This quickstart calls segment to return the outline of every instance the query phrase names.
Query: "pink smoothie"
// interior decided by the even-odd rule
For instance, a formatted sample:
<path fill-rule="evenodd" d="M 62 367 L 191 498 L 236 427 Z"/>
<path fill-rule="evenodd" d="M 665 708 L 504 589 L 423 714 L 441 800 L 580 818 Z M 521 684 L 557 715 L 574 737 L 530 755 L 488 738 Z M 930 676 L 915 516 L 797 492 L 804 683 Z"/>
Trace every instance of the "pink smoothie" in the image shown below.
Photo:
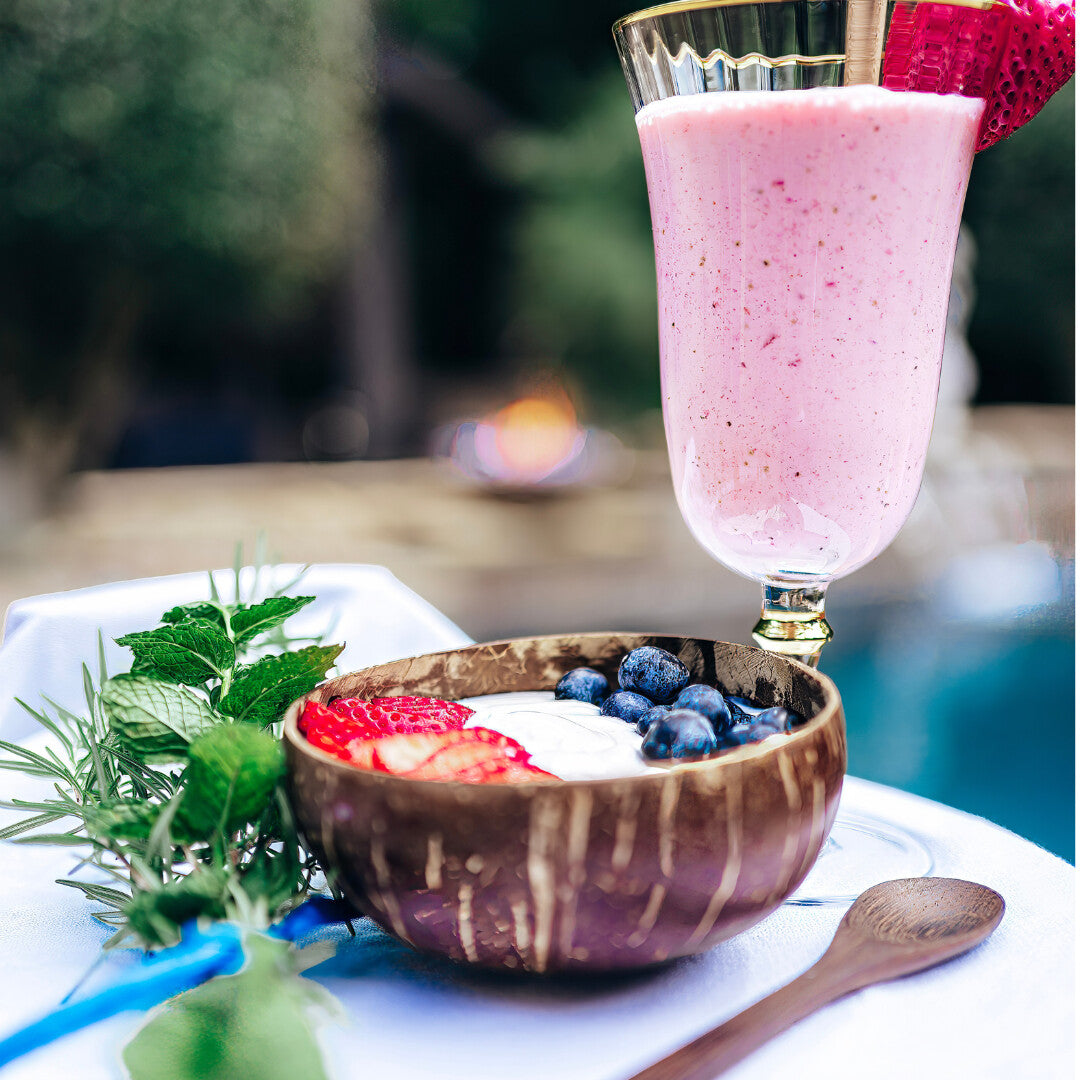
<path fill-rule="evenodd" d="M 661 365 L 665 420 L 675 488 L 683 515 L 698 541 L 725 565 L 749 577 L 780 583 L 821 582 L 849 572 L 876 556 L 896 535 L 917 496 L 934 412 L 955 244 L 983 105 L 981 100 L 859 87 L 769 92 L 718 92 L 671 98 L 647 105 L 637 115 L 650 197 L 657 265 Z"/>

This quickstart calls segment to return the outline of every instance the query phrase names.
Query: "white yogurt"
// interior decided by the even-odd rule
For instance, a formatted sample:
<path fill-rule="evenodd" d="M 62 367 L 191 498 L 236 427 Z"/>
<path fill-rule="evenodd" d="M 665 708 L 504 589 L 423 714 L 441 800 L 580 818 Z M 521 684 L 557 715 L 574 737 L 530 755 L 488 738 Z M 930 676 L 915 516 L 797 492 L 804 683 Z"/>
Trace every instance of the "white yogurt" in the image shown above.
<path fill-rule="evenodd" d="M 604 779 L 649 774 L 664 766 L 649 764 L 641 753 L 642 738 L 634 726 L 618 718 L 603 716 L 597 706 L 574 700 L 556 700 L 552 691 L 531 691 L 496 694 L 463 699 L 460 703 L 476 711 L 465 724 L 466 728 L 486 727 L 516 739 L 532 755 L 531 763 L 565 780 Z"/>

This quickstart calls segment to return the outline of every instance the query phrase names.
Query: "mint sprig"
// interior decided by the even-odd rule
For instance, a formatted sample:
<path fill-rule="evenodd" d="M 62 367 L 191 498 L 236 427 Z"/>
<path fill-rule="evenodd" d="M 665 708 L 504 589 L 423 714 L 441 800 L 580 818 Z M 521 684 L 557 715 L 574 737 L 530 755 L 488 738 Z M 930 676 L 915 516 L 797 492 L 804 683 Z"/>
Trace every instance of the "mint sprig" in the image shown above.
<path fill-rule="evenodd" d="M 283 624 L 315 599 L 310 596 L 244 594 L 240 566 L 236 566 L 234 599 L 226 602 L 211 582 L 211 598 L 170 608 L 154 628 L 133 631 L 116 640 L 134 654 L 130 672 L 109 677 L 101 649 L 96 680 L 84 667 L 87 711 L 82 717 L 47 701 L 39 711 L 24 705 L 53 738 L 46 752 L 0 742 L 0 769 L 20 771 L 50 782 L 49 793 L 38 801 L 14 800 L 4 804 L 28 815 L 0 832 L 0 839 L 78 847 L 83 861 L 103 872 L 109 884 L 72 878 L 62 883 L 81 889 L 98 907 L 94 915 L 117 930 L 109 944 L 131 941 L 151 948 L 177 942 L 183 921 L 199 916 L 236 919 L 248 925 L 266 925 L 305 897 L 319 868 L 302 844 L 285 795 L 279 720 L 288 704 L 325 678 L 343 647 L 287 637 Z"/>

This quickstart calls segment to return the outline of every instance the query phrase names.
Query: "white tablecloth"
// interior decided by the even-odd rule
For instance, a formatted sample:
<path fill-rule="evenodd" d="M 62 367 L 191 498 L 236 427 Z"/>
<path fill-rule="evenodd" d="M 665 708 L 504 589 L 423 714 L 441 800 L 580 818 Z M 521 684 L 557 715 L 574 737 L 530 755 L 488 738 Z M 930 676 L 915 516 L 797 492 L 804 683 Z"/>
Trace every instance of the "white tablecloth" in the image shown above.
<path fill-rule="evenodd" d="M 480 974 L 416 954 L 368 925 L 313 974 L 346 1004 L 347 1020 L 322 1029 L 331 1067 L 339 1080 L 620 1080 L 801 973 L 824 951 L 843 913 L 843 907 L 784 907 L 754 928 L 706 954 L 645 976 L 552 981 Z M 985 820 L 891 789 L 850 778 L 845 782 L 841 811 L 864 811 L 915 832 L 933 853 L 936 873 L 984 882 L 1005 896 L 1006 916 L 994 936 L 972 953 L 937 969 L 862 991 L 805 1020 L 729 1072 L 731 1080 L 755 1080 L 794 1072 L 802 1080 L 937 1080 L 1064 1080 L 1074 1076 L 1075 872 L 1067 863 Z M 55 849 L 1 845 L 0 855 L 0 1031 L 7 1031 L 51 1008 L 93 962 L 106 935 L 80 894 L 52 883 L 70 870 L 71 856 Z M 46 688 L 67 705 L 80 703 L 79 661 L 95 656 L 98 623 L 111 635 L 151 625 L 166 607 L 205 594 L 205 576 L 188 575 L 24 601 L 10 610 L 0 657 L 0 738 L 23 738 L 32 730 L 9 700 Z M 321 600 L 295 622 L 316 628 L 334 606 L 341 614 L 334 640 L 348 640 L 343 669 L 462 644 L 464 634 L 380 568 L 316 567 L 304 586 Z M 116 1051 L 140 1021 L 128 1014 L 80 1033 L 7 1067 L 2 1080 L 100 1079 L 120 1076 Z M 20 778 L 0 773 L 0 796 L 19 788 Z"/>

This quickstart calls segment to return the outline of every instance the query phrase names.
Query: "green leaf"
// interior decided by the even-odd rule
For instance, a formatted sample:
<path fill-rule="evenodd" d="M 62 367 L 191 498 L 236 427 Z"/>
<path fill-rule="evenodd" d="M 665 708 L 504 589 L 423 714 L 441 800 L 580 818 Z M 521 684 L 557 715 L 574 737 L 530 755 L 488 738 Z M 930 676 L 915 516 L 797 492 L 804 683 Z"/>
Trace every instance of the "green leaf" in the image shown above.
<path fill-rule="evenodd" d="M 97 638 L 98 650 L 98 681 L 99 685 L 105 682 L 108 678 L 108 665 L 105 651 L 103 631 L 99 628 Z"/>
<path fill-rule="evenodd" d="M 66 812 L 62 811 L 42 813 L 16 822 L 0 830 L 0 840 L 7 840 L 12 839 L 25 833 L 69 816 Z"/>
<path fill-rule="evenodd" d="M 272 913 L 302 890 L 303 884 L 301 865 L 296 847 L 290 843 L 276 850 L 259 849 L 242 871 L 240 884 L 252 901 L 265 900 L 268 910 Z"/>
<path fill-rule="evenodd" d="M 174 607 L 162 615 L 161 622 L 167 624 L 174 624 L 194 620 L 202 620 L 211 622 L 223 628 L 224 624 L 221 605 L 213 602 L 198 601 Z"/>
<path fill-rule="evenodd" d="M 132 1080 L 175 1080 L 179 1077 L 198 1077 L 202 1080 L 236 1080 L 240 1077 L 257 1077 L 261 1080 L 326 1080 L 327 1076 L 313 1029 L 313 1011 L 333 1009 L 331 996 L 315 983 L 296 974 L 293 949 L 286 943 L 251 933 L 244 941 L 248 964 L 236 975 L 219 977 L 181 995 L 154 1013 L 123 1051 L 123 1059 Z"/>
<path fill-rule="evenodd" d="M 125 908 L 131 901 L 131 896 L 119 890 L 97 883 L 84 882 L 73 879 L 56 879 L 56 883 L 80 890 L 89 898 L 116 908 Z"/>
<path fill-rule="evenodd" d="M 30 836 L 18 836 L 12 841 L 15 843 L 31 845 L 58 846 L 64 847 L 90 845 L 101 847 L 96 841 L 75 832 L 56 834 L 34 834 Z"/>
<path fill-rule="evenodd" d="M 228 895 L 228 883 L 226 871 L 218 869 L 198 869 L 158 889 L 138 892 L 123 909 L 130 926 L 148 945 L 171 945 L 179 939 L 179 927 L 189 920 L 201 917 L 224 918 L 226 914 L 225 906 Z"/>
<path fill-rule="evenodd" d="M 60 728 L 59 723 L 48 716 L 42 711 L 35 710 L 20 699 L 16 698 L 15 702 L 25 711 L 57 738 L 69 755 L 73 752 L 73 745 L 67 734 Z M 55 709 L 58 707 L 42 694 L 42 700 Z M 81 726 L 83 722 L 81 718 L 75 717 L 76 722 Z M 57 709 L 63 715 L 65 711 Z M 66 714 L 70 717 L 73 714 Z"/>
<path fill-rule="evenodd" d="M 162 622 L 171 625 L 179 625 L 191 622 L 213 624 L 229 636 L 228 629 L 237 646 L 243 646 L 258 636 L 277 628 L 298 611 L 314 600 L 313 596 L 292 597 L 288 596 L 273 596 L 252 605 L 239 604 L 227 605 L 212 601 L 208 602 L 200 601 L 174 607 L 162 615 Z"/>
<path fill-rule="evenodd" d="M 251 723 L 268 724 L 277 721 L 291 702 L 312 689 L 323 679 L 344 646 L 310 646 L 303 649 L 277 656 L 265 657 L 254 664 L 237 670 L 230 690 L 217 704 L 218 711 L 239 720 Z"/>
<path fill-rule="evenodd" d="M 167 801 L 175 789 L 175 778 L 173 774 L 154 769 L 141 759 L 134 756 L 115 735 L 109 734 L 100 746 L 101 751 L 113 760 L 115 769 L 124 776 L 127 783 L 139 797 L 147 798 L 152 795 L 163 801 Z"/>
<path fill-rule="evenodd" d="M 185 756 L 190 743 L 200 735 L 221 722 L 204 700 L 188 690 L 174 684 L 143 675 L 118 675 L 106 682 L 101 690 L 102 706 L 109 723 L 110 732 L 120 745 L 143 759 L 174 760 Z"/>
<path fill-rule="evenodd" d="M 147 840 L 161 808 L 144 800 L 129 800 L 125 799 L 102 803 L 97 806 L 87 807 L 85 815 L 86 828 L 89 834 L 101 840 Z"/>
<path fill-rule="evenodd" d="M 314 600 L 313 596 L 290 597 L 286 596 L 275 596 L 250 606 L 241 607 L 231 615 L 231 624 L 234 638 L 238 645 L 243 645 L 259 635 L 274 629 L 282 624 L 290 617 Z"/>
<path fill-rule="evenodd" d="M 190 685 L 199 685 L 211 678 L 224 676 L 235 661 L 235 649 L 222 629 L 207 619 L 192 619 L 186 621 L 124 636 L 117 639 L 117 643 L 132 650 L 134 654 L 132 673 L 143 674 L 169 682 Z"/>
<path fill-rule="evenodd" d="M 26 747 L 0 739 L 0 748 L 24 760 L 29 766 L 35 770 L 35 775 L 56 775 L 56 766 L 47 758 Z M 21 771 L 31 771 L 21 764 L 17 766 L 8 766 L 17 768 Z"/>
<path fill-rule="evenodd" d="M 189 748 L 189 763 L 183 775 L 183 795 L 177 815 L 179 822 L 196 836 L 210 839 L 223 832 L 230 833 L 259 818 L 268 805 L 278 782 L 284 775 L 284 756 L 279 741 L 272 736 L 247 725 L 226 724 L 218 726 L 199 737 Z"/>
<path fill-rule="evenodd" d="M 183 788 L 179 788 L 162 808 L 149 834 L 146 847 L 146 858 L 152 862 L 156 857 L 164 864 L 170 861 L 169 857 L 173 847 L 173 825 L 183 794 Z M 185 843 L 194 838 L 184 835 L 180 842 Z"/>

